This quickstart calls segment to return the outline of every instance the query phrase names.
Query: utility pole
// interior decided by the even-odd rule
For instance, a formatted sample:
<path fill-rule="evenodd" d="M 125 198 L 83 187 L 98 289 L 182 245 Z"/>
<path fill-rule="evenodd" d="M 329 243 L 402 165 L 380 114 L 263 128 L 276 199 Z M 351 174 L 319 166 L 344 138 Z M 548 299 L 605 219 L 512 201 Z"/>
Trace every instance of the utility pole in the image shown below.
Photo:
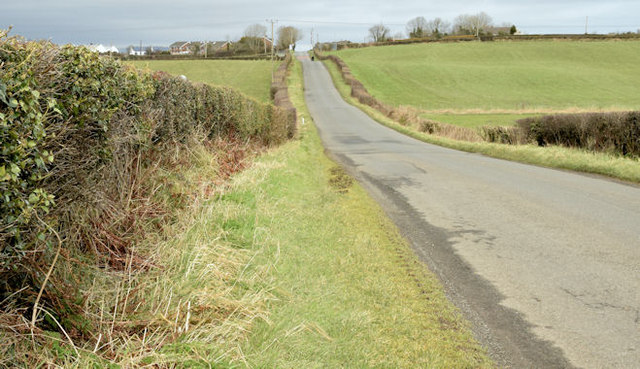
<path fill-rule="evenodd" d="M 142 40 L 140 40 L 140 45 L 139 54 L 137 54 L 141 56 L 143 55 L 142 52 Z"/>
<path fill-rule="evenodd" d="M 311 32 L 311 41 L 312 51 L 314 48 L 314 41 L 313 43 L 314 36 L 313 38 L 314 34 L 313 36 L 314 32 L 314 30 L 312 27 Z"/>
<path fill-rule="evenodd" d="M 271 19 L 267 19 L 266 22 L 270 22 L 271 24 L 271 44 L 272 42 L 271 49 L 271 53 L 272 73 L 272 80 L 273 82 L 274 74 L 274 65 L 273 67 L 274 59 L 274 48 L 275 44 L 274 35 L 274 24 L 279 22 L 278 21 L 278 20 Z"/>
<path fill-rule="evenodd" d="M 204 53 L 204 57 L 206 60 L 207 56 L 207 42 L 205 39 L 204 44 L 204 49 L 205 47 Z"/>

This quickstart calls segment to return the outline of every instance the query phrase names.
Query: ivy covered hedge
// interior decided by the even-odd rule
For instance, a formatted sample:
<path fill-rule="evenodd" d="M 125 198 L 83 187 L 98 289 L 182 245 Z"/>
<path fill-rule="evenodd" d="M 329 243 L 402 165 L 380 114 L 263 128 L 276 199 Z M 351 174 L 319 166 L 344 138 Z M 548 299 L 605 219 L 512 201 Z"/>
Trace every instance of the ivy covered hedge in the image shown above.
<path fill-rule="evenodd" d="M 8 297 L 22 299 L 23 307 L 33 303 L 58 245 L 68 257 L 64 249 L 73 245 L 95 253 L 110 255 L 111 265 L 115 256 L 126 254 L 126 245 L 118 231 L 129 232 L 135 220 L 113 204 L 130 200 L 136 195 L 133 186 L 144 187 L 143 181 L 135 176 L 140 166 L 149 165 L 172 152 L 173 147 L 186 143 L 195 136 L 213 139 L 228 138 L 237 142 L 250 142 L 265 146 L 279 144 L 293 136 L 295 117 L 286 109 L 259 102 L 231 89 L 191 83 L 166 74 L 142 72 L 111 58 L 103 58 L 83 47 L 57 46 L 48 42 L 28 42 L 0 31 L 0 301 Z M 55 287 L 59 291 L 45 292 L 43 299 L 54 296 L 73 292 L 72 283 L 58 282 Z M 70 309 L 62 303 L 55 311 Z"/>

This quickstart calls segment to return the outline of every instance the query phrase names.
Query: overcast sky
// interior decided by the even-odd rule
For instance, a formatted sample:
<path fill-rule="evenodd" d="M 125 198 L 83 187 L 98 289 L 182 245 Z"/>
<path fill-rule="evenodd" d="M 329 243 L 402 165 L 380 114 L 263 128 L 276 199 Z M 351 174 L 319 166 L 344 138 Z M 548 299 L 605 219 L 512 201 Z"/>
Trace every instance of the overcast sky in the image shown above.
<path fill-rule="evenodd" d="M 0 0 L 0 28 L 14 27 L 12 33 L 32 39 L 50 39 L 54 42 L 79 44 L 100 43 L 122 47 L 132 44 L 165 45 L 181 40 L 234 40 L 239 38 L 248 25 L 258 23 L 268 26 L 267 19 L 278 19 L 276 26 L 293 25 L 303 30 L 305 37 L 300 43 L 309 43 L 312 27 L 321 41 L 350 40 L 363 42 L 371 25 L 382 22 L 392 30 L 392 34 L 405 31 L 405 23 L 418 15 L 429 19 L 440 17 L 450 22 L 459 14 L 472 14 L 483 11 L 490 15 L 497 26 L 503 23 L 514 24 L 525 33 L 584 33 L 587 15 L 589 33 L 600 33 L 636 31 L 640 28 L 640 0 L 439 0 L 403 1 L 325 0 L 307 1 L 275 0 L 267 1 L 245 0 L 222 1 L 200 0 Z"/>

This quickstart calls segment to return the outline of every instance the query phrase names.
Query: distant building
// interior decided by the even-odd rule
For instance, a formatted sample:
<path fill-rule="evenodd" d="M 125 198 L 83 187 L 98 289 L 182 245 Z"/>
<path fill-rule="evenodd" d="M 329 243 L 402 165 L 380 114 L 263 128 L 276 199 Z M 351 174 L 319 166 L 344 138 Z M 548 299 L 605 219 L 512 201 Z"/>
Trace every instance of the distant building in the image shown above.
<path fill-rule="evenodd" d="M 191 42 L 185 41 L 179 41 L 171 44 L 169 48 L 171 50 L 169 50 L 171 55 L 185 55 L 192 54 L 194 51 L 194 46 Z"/>
<path fill-rule="evenodd" d="M 225 51 L 229 51 L 231 46 L 231 42 L 227 41 L 211 41 L 209 42 L 203 42 L 199 50 L 199 55 L 211 55 L 215 53 Z M 206 46 L 206 51 L 204 50 Z"/>
<path fill-rule="evenodd" d="M 265 36 L 262 39 L 267 48 L 271 48 L 273 43 L 271 39 Z"/>
<path fill-rule="evenodd" d="M 107 47 L 101 44 L 91 44 L 86 46 L 90 51 L 97 52 L 101 54 L 110 53 L 119 53 L 119 51 L 114 45 Z"/>
<path fill-rule="evenodd" d="M 134 56 L 142 56 L 146 55 L 146 50 L 143 48 L 133 46 L 129 46 L 127 49 L 127 55 Z"/>

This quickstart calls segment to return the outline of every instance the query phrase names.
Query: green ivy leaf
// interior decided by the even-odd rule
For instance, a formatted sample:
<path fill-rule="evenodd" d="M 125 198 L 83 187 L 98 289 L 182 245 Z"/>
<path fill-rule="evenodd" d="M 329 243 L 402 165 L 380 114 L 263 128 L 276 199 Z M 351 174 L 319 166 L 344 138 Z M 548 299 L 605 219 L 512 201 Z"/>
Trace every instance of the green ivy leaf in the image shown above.
<path fill-rule="evenodd" d="M 16 175 L 20 173 L 21 172 L 20 167 L 13 163 L 10 164 L 11 168 L 11 173 L 15 174 Z"/>
<path fill-rule="evenodd" d="M 10 105 L 9 104 L 6 97 L 6 92 L 7 86 L 1 80 L 0 82 L 0 101 L 4 102 L 6 105 Z"/>

